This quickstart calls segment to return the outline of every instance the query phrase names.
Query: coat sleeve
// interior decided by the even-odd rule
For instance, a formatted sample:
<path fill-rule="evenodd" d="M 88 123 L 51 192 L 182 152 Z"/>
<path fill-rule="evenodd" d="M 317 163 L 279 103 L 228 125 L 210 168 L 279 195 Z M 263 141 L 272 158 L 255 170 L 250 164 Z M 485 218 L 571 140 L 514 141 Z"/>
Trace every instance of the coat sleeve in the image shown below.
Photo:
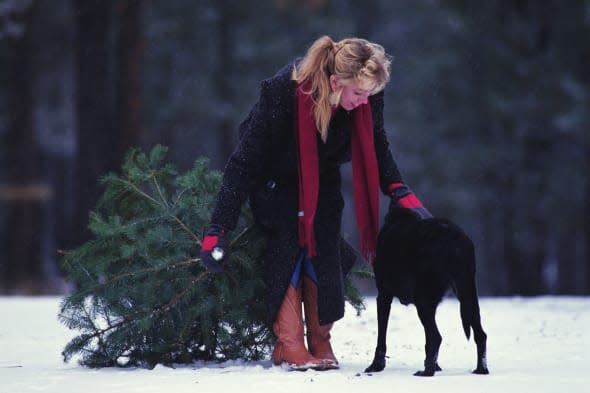
<path fill-rule="evenodd" d="M 384 92 L 382 91 L 370 97 L 370 102 L 372 111 L 374 134 L 374 139 L 375 147 L 379 170 L 380 185 L 383 192 L 387 194 L 387 187 L 392 183 L 402 181 L 402 177 L 397 165 L 391 153 L 384 126 L 383 112 L 384 104 Z"/>
<path fill-rule="evenodd" d="M 222 183 L 212 215 L 211 222 L 220 225 L 229 230 L 235 229 L 243 204 L 259 178 L 267 160 L 270 158 L 272 123 L 277 117 L 272 102 L 272 96 L 265 87 L 266 83 L 262 81 L 261 92 L 258 100 L 252 108 L 244 121 L 239 125 L 239 141 L 237 146 L 227 162 L 224 171 Z"/>

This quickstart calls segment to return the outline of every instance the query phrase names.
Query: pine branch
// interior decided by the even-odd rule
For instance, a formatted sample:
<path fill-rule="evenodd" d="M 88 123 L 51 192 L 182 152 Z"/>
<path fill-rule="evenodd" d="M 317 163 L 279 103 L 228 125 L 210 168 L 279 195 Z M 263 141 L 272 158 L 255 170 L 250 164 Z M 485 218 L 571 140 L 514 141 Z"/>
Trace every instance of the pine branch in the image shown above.
<path fill-rule="evenodd" d="M 201 246 L 201 241 L 199 237 L 192 231 L 187 227 L 185 223 L 181 221 L 178 217 L 172 214 L 170 214 L 170 218 L 171 216 L 181 227 L 184 230 L 191 235 L 196 242 L 199 247 Z"/>
<path fill-rule="evenodd" d="M 117 177 L 112 179 L 112 181 L 114 181 L 119 182 L 133 190 L 137 195 L 141 196 L 151 202 L 156 206 L 157 206 L 159 205 L 158 201 L 140 189 L 134 184 L 131 182 L 127 180 Z"/>
<path fill-rule="evenodd" d="M 157 191 L 159 195 L 162 202 L 166 208 L 167 210 L 169 207 L 167 201 L 167 200 L 163 194 L 156 177 L 155 172 L 153 172 L 152 175 L 152 180 L 155 185 Z"/>

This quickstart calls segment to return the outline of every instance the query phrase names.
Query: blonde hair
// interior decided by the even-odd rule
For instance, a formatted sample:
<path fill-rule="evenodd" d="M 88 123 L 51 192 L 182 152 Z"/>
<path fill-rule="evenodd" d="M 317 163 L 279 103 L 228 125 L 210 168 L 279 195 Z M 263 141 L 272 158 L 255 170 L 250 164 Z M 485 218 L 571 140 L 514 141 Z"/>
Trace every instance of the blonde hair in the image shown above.
<path fill-rule="evenodd" d="M 310 91 L 303 92 L 311 95 L 314 102 L 314 112 L 316 125 L 324 143 L 327 138 L 328 127 L 332 113 L 332 104 L 340 100 L 341 89 L 335 92 L 331 92 L 330 76 L 334 74 L 343 85 L 357 83 L 365 90 L 369 91 L 371 95 L 381 91 L 389 80 L 391 59 L 382 46 L 359 38 L 347 38 L 335 43 L 329 36 L 323 36 L 316 40 L 310 47 L 302 61 L 293 68 L 292 79 L 299 84 L 309 80 L 311 84 Z"/>

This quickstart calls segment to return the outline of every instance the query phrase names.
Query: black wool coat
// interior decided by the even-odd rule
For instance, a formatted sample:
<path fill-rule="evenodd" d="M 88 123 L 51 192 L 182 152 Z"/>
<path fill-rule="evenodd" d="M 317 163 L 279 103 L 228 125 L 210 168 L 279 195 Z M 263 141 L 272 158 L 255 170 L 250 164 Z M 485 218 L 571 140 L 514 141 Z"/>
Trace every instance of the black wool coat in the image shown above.
<path fill-rule="evenodd" d="M 272 323 L 275 319 L 301 251 L 298 236 L 298 164 L 295 121 L 296 83 L 290 78 L 294 62 L 284 67 L 274 76 L 261 82 L 259 99 L 239 127 L 239 143 L 229 159 L 224 170 L 223 180 L 211 221 L 230 230 L 235 228 L 243 203 L 248 199 L 256 222 L 265 228 L 268 238 L 267 247 L 264 257 L 267 294 L 268 322 Z M 311 259 L 318 279 L 318 311 L 321 324 L 331 323 L 343 317 L 345 305 L 343 279 L 356 260 L 357 254 L 341 237 L 341 225 L 344 202 L 341 192 L 340 165 L 351 160 L 350 132 L 352 125 L 352 116 L 342 108 L 334 114 L 330 124 L 327 141 L 323 143 L 318 132 L 319 176 L 319 195 L 314 227 L 317 255 Z M 372 112 L 375 146 L 382 192 L 392 182 L 401 181 L 401 176 L 390 152 L 383 125 L 383 92 L 369 97 Z"/>

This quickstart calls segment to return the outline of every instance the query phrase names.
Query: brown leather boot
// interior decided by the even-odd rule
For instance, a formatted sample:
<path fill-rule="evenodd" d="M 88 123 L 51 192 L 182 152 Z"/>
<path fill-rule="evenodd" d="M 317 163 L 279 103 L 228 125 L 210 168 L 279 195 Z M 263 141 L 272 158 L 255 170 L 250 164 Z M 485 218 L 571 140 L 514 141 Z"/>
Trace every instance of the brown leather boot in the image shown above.
<path fill-rule="evenodd" d="M 315 357 L 323 361 L 326 365 L 326 369 L 335 369 L 339 368 L 338 362 L 333 352 L 330 342 L 330 333 L 333 323 L 321 326 L 319 322 L 318 307 L 318 297 L 317 286 L 309 277 L 303 277 L 303 296 L 305 312 L 305 319 L 307 327 L 307 341 L 309 352 Z"/>
<path fill-rule="evenodd" d="M 290 368 L 296 370 L 306 370 L 310 368 L 317 370 L 325 369 L 324 362 L 312 356 L 305 347 L 304 342 L 304 330 L 302 317 L 301 288 L 296 289 L 289 285 L 273 326 L 273 330 L 277 338 L 273 352 L 271 357 L 274 365 L 280 365 L 286 362 Z"/>

